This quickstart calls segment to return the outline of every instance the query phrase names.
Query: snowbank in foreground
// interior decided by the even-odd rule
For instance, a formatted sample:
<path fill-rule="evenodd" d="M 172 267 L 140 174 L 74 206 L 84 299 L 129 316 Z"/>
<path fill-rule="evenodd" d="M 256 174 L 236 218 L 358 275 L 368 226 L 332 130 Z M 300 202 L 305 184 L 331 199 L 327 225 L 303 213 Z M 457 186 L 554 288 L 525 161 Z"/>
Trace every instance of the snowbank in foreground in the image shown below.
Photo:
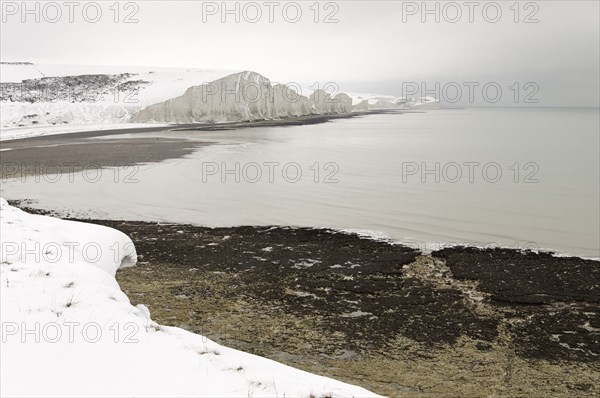
<path fill-rule="evenodd" d="M 298 370 L 270 360 L 220 346 L 204 337 L 177 328 L 161 326 L 151 320 L 145 306 L 132 306 L 114 278 L 117 268 L 135 265 L 136 253 L 131 240 L 124 234 L 106 227 L 28 214 L 0 199 L 1 261 L 0 265 L 2 338 L 0 377 L 3 381 L 0 390 L 2 396 L 210 396 L 218 397 L 281 396 L 343 396 L 370 397 L 377 396 L 364 389 Z"/>

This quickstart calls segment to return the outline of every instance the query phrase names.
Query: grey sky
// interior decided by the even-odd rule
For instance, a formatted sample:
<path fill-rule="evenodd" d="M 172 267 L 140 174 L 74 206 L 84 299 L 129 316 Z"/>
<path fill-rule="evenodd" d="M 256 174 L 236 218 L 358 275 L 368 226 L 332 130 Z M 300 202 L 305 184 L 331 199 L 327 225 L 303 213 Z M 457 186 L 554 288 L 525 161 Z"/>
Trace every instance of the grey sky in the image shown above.
<path fill-rule="evenodd" d="M 269 23 L 268 6 L 257 0 L 263 15 L 257 24 L 244 21 L 244 1 L 239 4 L 241 21 L 237 24 L 231 14 L 223 24 L 219 8 L 216 15 L 202 15 L 209 2 L 193 1 L 155 1 L 120 3 L 119 23 L 114 23 L 113 1 L 101 2 L 102 16 L 96 24 L 83 19 L 82 9 L 88 2 L 78 2 L 73 11 L 74 23 L 69 23 L 68 8 L 61 5 L 62 16 L 55 24 L 44 20 L 55 18 L 55 10 L 50 6 L 44 19 L 44 2 L 39 5 L 41 21 L 36 23 L 34 14 L 26 15 L 27 21 L 23 24 L 21 2 L 2 1 L 3 21 L 1 28 L 1 57 L 3 61 L 26 61 L 49 63 L 164 66 L 254 70 L 278 82 L 297 81 L 303 83 L 336 81 L 342 90 L 403 95 L 403 82 L 426 82 L 431 89 L 437 81 L 442 85 L 454 81 L 465 88 L 459 104 L 464 104 L 467 94 L 464 82 L 477 82 L 481 85 L 475 90 L 476 103 L 480 103 L 482 85 L 496 81 L 503 90 L 503 101 L 515 93 L 509 88 L 515 82 L 537 84 L 539 90 L 534 97 L 544 106 L 575 105 L 598 106 L 600 62 L 599 1 L 551 1 L 519 2 L 518 23 L 513 1 L 499 1 L 502 17 L 494 24 L 496 7 L 484 0 L 469 8 L 464 1 L 457 1 L 458 8 L 443 5 L 449 2 L 428 2 L 428 9 L 440 8 L 440 22 L 436 23 L 431 13 L 423 24 L 421 2 L 385 1 L 353 1 L 319 2 L 319 23 L 315 23 L 314 1 L 298 2 L 303 14 L 296 24 L 284 19 L 283 7 L 291 2 L 279 2 L 273 9 L 274 23 Z M 123 23 L 123 18 L 133 11 L 138 23 Z M 293 20 L 296 8 L 289 6 L 285 17 Z M 446 20 L 454 18 L 458 9 L 463 17 L 455 24 Z M 331 12 L 338 23 L 322 23 Z M 254 18 L 256 9 L 248 7 L 246 17 Z M 93 19 L 95 10 L 88 7 L 88 18 Z M 527 16 L 540 22 L 523 23 Z M 520 87 L 521 98 L 529 92 Z M 227 6 L 233 9 L 236 3 L 230 2 Z M 31 1 L 28 6 L 34 10 L 35 4 Z M 474 20 L 469 22 L 469 10 Z M 214 3 L 221 9 L 221 1 Z"/>

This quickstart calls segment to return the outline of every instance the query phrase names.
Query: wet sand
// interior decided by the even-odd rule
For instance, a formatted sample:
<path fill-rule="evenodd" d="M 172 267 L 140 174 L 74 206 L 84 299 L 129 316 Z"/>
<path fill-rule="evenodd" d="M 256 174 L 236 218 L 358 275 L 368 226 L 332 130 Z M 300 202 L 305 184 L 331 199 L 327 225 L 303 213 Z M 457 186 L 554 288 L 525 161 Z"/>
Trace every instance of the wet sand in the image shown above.
<path fill-rule="evenodd" d="M 111 167 L 130 167 L 137 164 L 158 162 L 169 159 L 180 158 L 191 153 L 195 150 L 210 143 L 200 141 L 163 138 L 141 138 L 90 140 L 79 138 L 66 138 L 62 141 L 56 140 L 49 140 L 52 144 L 46 143 L 36 146 L 25 146 L 6 151 L 0 152 L 0 178 L 21 178 L 25 175 L 66 173 Z"/>
<path fill-rule="evenodd" d="M 147 304 L 155 321 L 199 333 L 225 345 L 260 355 L 303 369 L 352 383 L 389 396 L 529 396 L 596 396 L 600 391 L 600 262 L 504 249 L 451 248 L 425 255 L 411 248 L 324 229 L 268 227 L 207 228 L 188 225 L 98 220 L 83 220 L 120 229 L 132 238 L 140 256 L 137 267 L 119 271 L 116 277 L 133 304 Z"/>
<path fill-rule="evenodd" d="M 380 110 L 338 115 L 318 115 L 272 120 L 244 122 L 189 124 L 141 128 L 106 130 L 51 135 L 4 141 L 0 141 L 0 178 L 19 178 L 23 176 L 44 173 L 68 173 L 81 170 L 110 167 L 125 167 L 143 163 L 159 162 L 170 159 L 180 158 L 189 154 L 198 148 L 212 144 L 203 139 L 202 132 L 236 130 L 244 128 L 253 128 L 279 126 L 294 126 L 324 123 L 338 119 L 344 119 L 384 113 L 400 114 L 407 111 L 389 110 Z M 198 133 L 197 138 L 188 139 L 157 137 L 145 137 L 141 134 L 169 131 L 194 131 Z M 99 140 L 98 137 L 112 137 Z M 128 134 L 127 138 L 119 137 Z M 141 137 L 134 137 L 139 133 Z"/>
<path fill-rule="evenodd" d="M 246 128 L 271 127 L 274 126 L 290 126 L 309 125 L 323 123 L 339 119 L 346 119 L 378 114 L 401 114 L 409 112 L 420 112 L 416 111 L 391 109 L 389 110 L 375 110 L 345 114 L 334 115 L 314 115 L 294 117 L 281 119 L 238 122 L 210 123 L 176 124 L 165 126 L 128 128 L 107 130 L 101 130 L 81 132 L 58 134 L 24 138 L 12 140 L 0 141 L 0 149 L 10 148 L 13 149 L 20 149 L 35 146 L 54 145 L 58 143 L 68 142 L 72 140 L 78 141 L 84 139 L 117 135 L 147 133 L 169 131 L 219 131 L 236 130 Z"/>

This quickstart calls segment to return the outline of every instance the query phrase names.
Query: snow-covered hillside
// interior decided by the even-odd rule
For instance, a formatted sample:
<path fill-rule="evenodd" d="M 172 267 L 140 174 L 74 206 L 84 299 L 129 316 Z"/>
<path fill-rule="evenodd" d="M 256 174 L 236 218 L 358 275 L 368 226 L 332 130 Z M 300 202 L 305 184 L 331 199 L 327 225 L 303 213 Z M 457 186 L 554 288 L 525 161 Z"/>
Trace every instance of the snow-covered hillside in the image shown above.
<path fill-rule="evenodd" d="M 148 309 L 141 305 L 133 307 L 114 278 L 117 268 L 135 266 L 136 252 L 130 239 L 120 232 L 106 227 L 29 214 L 7 204 L 4 199 L 0 199 L 1 254 L 0 279 L 2 338 L 0 375 L 2 396 L 41 396 L 82 397 L 88 396 L 219 397 L 325 397 L 371 397 L 375 395 L 364 389 L 295 369 L 270 360 L 221 346 L 203 337 L 178 328 L 162 326 L 152 321 Z"/>
<path fill-rule="evenodd" d="M 128 74 L 126 81 L 142 81 L 150 83 L 129 100 L 137 100 L 137 105 L 144 106 L 166 100 L 183 94 L 189 87 L 213 81 L 219 78 L 239 71 L 233 70 L 215 70 L 195 68 L 174 68 L 127 66 L 62 65 L 40 64 L 18 64 L 2 62 L 0 66 L 0 83 L 20 83 L 24 80 L 64 77 L 104 75 L 117 75 Z M 120 96 L 121 101 L 125 100 L 125 95 Z M 115 96 L 105 98 L 112 101 Z M 94 91 L 89 94 L 96 94 Z"/>
<path fill-rule="evenodd" d="M 67 65 L 51 65 L 20 63 L 0 63 L 1 106 L 0 125 L 3 135 L 17 135 L 19 128 L 50 126 L 63 126 L 68 129 L 72 126 L 94 126 L 122 124 L 129 122 L 132 115 L 142 108 L 181 95 L 190 87 L 210 82 L 233 72 L 231 71 L 207 70 L 195 68 L 165 68 Z"/>

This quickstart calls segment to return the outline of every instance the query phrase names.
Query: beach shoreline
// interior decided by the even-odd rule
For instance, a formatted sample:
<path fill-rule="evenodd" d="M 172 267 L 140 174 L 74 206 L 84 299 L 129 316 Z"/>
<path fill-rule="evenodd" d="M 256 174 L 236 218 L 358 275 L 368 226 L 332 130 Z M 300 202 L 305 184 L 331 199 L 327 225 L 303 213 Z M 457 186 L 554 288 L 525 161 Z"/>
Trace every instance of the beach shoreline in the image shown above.
<path fill-rule="evenodd" d="M 403 114 L 406 110 L 374 110 L 346 114 L 314 115 L 291 118 L 242 122 L 185 124 L 139 128 L 89 131 L 47 135 L 0 141 L 0 179 L 7 179 L 42 174 L 46 171 L 53 174 L 60 173 L 71 173 L 86 170 L 114 167 L 130 167 L 145 163 L 156 163 L 172 159 L 178 159 L 189 155 L 199 148 L 214 144 L 202 136 L 202 132 L 224 131 L 251 128 L 262 128 L 278 126 L 298 126 L 319 124 L 337 120 L 380 114 Z M 199 132 L 194 138 L 161 137 L 153 137 L 148 134 L 166 131 L 181 132 Z"/>
<path fill-rule="evenodd" d="M 108 220 L 77 220 L 108 226 L 126 233 L 134 242 L 140 257 L 137 266 L 117 272 L 117 280 L 133 304 L 147 305 L 156 321 L 202 334 L 218 343 L 361 386 L 383 395 L 432 396 L 443 394 L 467 396 L 495 394 L 505 396 L 547 393 L 556 396 L 594 396 L 599 390 L 600 367 L 597 362 L 600 321 L 596 291 L 600 282 L 600 262 L 506 249 L 450 248 L 427 255 L 405 246 L 327 229 L 282 227 L 252 227 L 210 228 L 179 224 Z M 49 213 L 29 208 L 24 203 L 14 203 L 29 212 Z M 557 281 L 560 269 L 568 269 L 572 272 Z"/>
<path fill-rule="evenodd" d="M 128 123 L 123 123 L 123 128 L 86 131 L 34 136 L 4 140 L 0 140 L 0 149 L 5 148 L 17 149 L 32 145 L 42 145 L 66 138 L 78 140 L 82 139 L 131 134 L 147 133 L 167 131 L 222 131 L 238 129 L 280 126 L 297 126 L 319 124 L 341 119 L 348 119 L 370 115 L 385 114 L 397 114 L 423 112 L 418 110 L 402 109 L 382 109 L 378 110 L 358 111 L 342 114 L 310 115 L 267 120 L 224 122 L 189 123 L 183 124 L 167 124 L 161 123 L 155 126 L 148 122 L 148 127 L 125 127 Z"/>

